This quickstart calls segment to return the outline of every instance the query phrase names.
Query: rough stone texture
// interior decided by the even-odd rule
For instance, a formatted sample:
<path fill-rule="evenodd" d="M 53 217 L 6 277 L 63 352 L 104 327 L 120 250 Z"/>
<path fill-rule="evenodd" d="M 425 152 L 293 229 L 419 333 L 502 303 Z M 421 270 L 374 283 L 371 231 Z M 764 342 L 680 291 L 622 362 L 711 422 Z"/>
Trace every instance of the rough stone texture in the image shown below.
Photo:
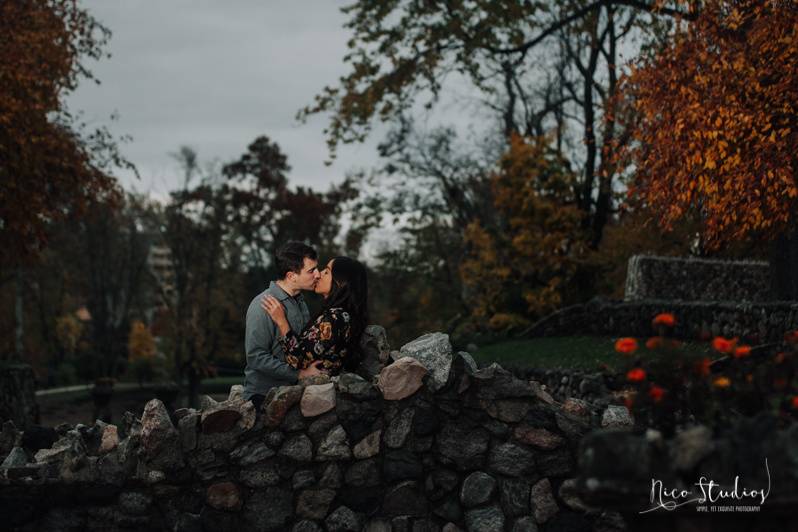
<path fill-rule="evenodd" d="M 465 507 L 474 507 L 485 503 L 491 500 L 496 490 L 496 480 L 491 476 L 481 471 L 477 471 L 467 476 L 463 482 L 460 493 L 460 500 Z"/>
<path fill-rule="evenodd" d="M 253 492 L 248 499 L 242 512 L 243 522 L 247 530 L 254 530 L 270 532 L 287 530 L 293 517 L 292 497 L 289 491 L 273 487 Z"/>
<path fill-rule="evenodd" d="M 671 449 L 671 458 L 673 467 L 679 471 L 690 472 L 699 462 L 713 451 L 714 447 L 711 430 L 705 426 L 696 426 L 676 434 Z"/>
<path fill-rule="evenodd" d="M 287 457 L 296 461 L 310 461 L 313 457 L 312 442 L 309 437 L 304 434 L 300 434 L 290 438 L 284 443 L 279 452 L 279 456 Z"/>
<path fill-rule="evenodd" d="M 335 386 L 332 382 L 327 384 L 306 386 L 300 402 L 301 414 L 306 417 L 314 417 L 325 413 L 335 408 L 335 397 L 336 399 Z"/>
<path fill-rule="evenodd" d="M 362 516 L 358 515 L 346 506 L 340 506 L 327 517 L 325 524 L 329 532 L 358 532 L 362 529 L 364 520 Z"/>
<path fill-rule="evenodd" d="M 363 358 L 358 369 L 358 373 L 370 378 L 379 374 L 382 369 L 388 362 L 390 355 L 390 347 L 385 329 L 381 326 L 377 325 L 370 325 L 365 329 L 361 339 L 361 348 L 363 352 Z"/>
<path fill-rule="evenodd" d="M 345 394 L 354 398 L 362 400 L 375 398 L 379 396 L 379 390 L 371 383 L 358 375 L 351 373 L 346 373 L 339 376 L 336 386 L 339 393 Z"/>
<path fill-rule="evenodd" d="M 567 441 L 562 437 L 543 428 L 535 428 L 525 425 L 521 425 L 516 427 L 513 433 L 515 438 L 520 442 L 531 445 L 541 449 L 551 450 L 559 447 Z"/>
<path fill-rule="evenodd" d="M 385 432 L 383 440 L 386 445 L 391 448 L 399 448 L 404 445 L 412 427 L 415 410 L 411 408 L 408 408 L 403 410 L 391 420 Z"/>
<path fill-rule="evenodd" d="M 0 468 L 4 469 L 20 467 L 24 467 L 28 462 L 27 454 L 25 452 L 21 447 L 13 447 L 9 454 L 5 458 Z"/>
<path fill-rule="evenodd" d="M 218 403 L 207 409 L 202 412 L 200 421 L 203 434 L 212 434 L 229 432 L 235 428 L 242 430 L 246 430 L 250 428 L 254 425 L 255 416 L 254 407 L 251 402 L 240 399 L 233 399 Z"/>
<path fill-rule="evenodd" d="M 758 302 L 771 300 L 769 263 L 762 261 L 736 261 L 638 255 L 629 258 L 624 299 L 628 301 L 649 300 L 668 300 L 739 301 Z"/>
<path fill-rule="evenodd" d="M 551 485 L 548 479 L 544 478 L 532 486 L 531 491 L 531 496 L 530 501 L 533 514 L 538 523 L 544 523 L 553 517 L 559 510 L 553 495 Z"/>
<path fill-rule="evenodd" d="M 747 486 L 766 485 L 764 457 L 768 457 L 774 490 L 768 500 L 768 510 L 789 522 L 776 524 L 764 511 L 765 529 L 790 529 L 798 483 L 797 425 L 780 426 L 775 420 L 759 419 L 729 427 L 722 437 L 707 441 L 697 428 L 669 438 L 651 431 L 641 435 L 628 430 L 597 430 L 604 405 L 590 404 L 591 414 L 579 416 L 544 400 L 535 385 L 496 366 L 471 372 L 457 356 L 447 386 L 433 394 L 425 385 L 403 401 L 389 402 L 368 392 L 359 378 L 336 379 L 336 408 L 309 421 L 301 415 L 298 397 L 276 426 L 253 425 L 245 430 L 237 420 L 228 432 L 205 434 L 200 428 L 201 412 L 185 409 L 178 414 L 179 435 L 155 402 L 139 423 L 134 414 L 125 414 L 119 433 L 128 435 L 111 451 L 100 454 L 102 435 L 109 425 L 67 426 L 20 435 L 6 425 L 0 439 L 7 442 L 38 441 L 37 463 L 26 463 L 33 452 L 25 445 L 0 471 L 0 515 L 7 516 L 13 530 L 305 530 L 352 529 L 412 531 L 470 530 L 521 530 L 619 532 L 641 528 L 639 510 L 646 507 L 651 478 L 661 478 L 667 486 L 690 485 L 696 470 L 721 481 L 742 474 Z M 672 514 L 645 514 L 646 530 L 664 532 Z M 490 403 L 504 401 L 503 412 L 525 412 L 520 421 L 505 421 L 492 416 Z M 163 456 L 182 455 L 186 459 L 176 468 L 163 467 Z M 691 512 L 677 516 L 689 522 L 682 528 L 701 531 Z M 685 471 L 668 468 L 679 456 Z M 144 450 L 146 446 L 160 450 L 153 457 Z"/>
<path fill-rule="evenodd" d="M 490 437 L 487 430 L 480 428 L 471 428 L 459 423 L 451 423 L 444 426 L 436 441 L 436 450 L 444 463 L 452 463 L 462 470 L 480 468 L 484 463 Z"/>
<path fill-rule="evenodd" d="M 378 378 L 377 385 L 382 392 L 385 399 L 390 400 L 400 400 L 412 395 L 422 386 L 424 377 L 427 373 L 427 368 L 417 360 L 411 357 L 403 357 L 381 370 Z"/>
<path fill-rule="evenodd" d="M 295 385 L 297 386 L 285 386 L 271 389 L 264 401 L 264 423 L 269 427 L 275 427 L 279 426 L 290 408 L 300 401 L 303 394 L 303 386 Z"/>
<path fill-rule="evenodd" d="M 206 492 L 206 500 L 210 506 L 216 509 L 221 510 L 233 511 L 239 509 L 242 503 L 240 490 L 233 482 L 222 482 L 213 484 L 209 486 Z"/>
<path fill-rule="evenodd" d="M 470 510 L 465 513 L 465 521 L 466 527 L 469 532 L 503 532 L 504 528 L 505 518 L 499 507 L 494 505 L 489 507 Z"/>
<path fill-rule="evenodd" d="M 232 385 L 228 397 L 228 401 L 239 400 L 243 400 L 243 395 L 245 390 L 243 385 L 237 384 L 239 385 Z"/>
<path fill-rule="evenodd" d="M 307 519 L 322 520 L 328 515 L 329 507 L 335 497 L 336 493 L 333 489 L 309 489 L 301 492 L 297 500 L 296 514 Z"/>
<path fill-rule="evenodd" d="M 338 425 L 331 430 L 319 445 L 316 457 L 316 461 L 337 460 L 344 460 L 351 458 L 351 451 L 348 444 L 347 435 L 342 426 Z"/>
<path fill-rule="evenodd" d="M 113 425 L 106 425 L 102 430 L 100 438 L 100 444 L 98 450 L 98 454 L 105 454 L 117 448 L 119 442 L 117 426 Z"/>
<path fill-rule="evenodd" d="M 452 363 L 452 358 L 453 351 L 447 334 L 439 333 L 429 333 L 401 347 L 400 352 L 402 357 L 410 357 L 416 359 L 429 371 L 431 378 L 430 388 L 435 391 L 443 387 L 447 382 Z"/>
<path fill-rule="evenodd" d="M 508 442 L 496 446 L 492 448 L 490 453 L 488 467 L 492 471 L 504 475 L 516 477 L 526 476 L 535 470 L 535 456 L 532 451 L 524 447 Z"/>
<path fill-rule="evenodd" d="M 370 458 L 379 454 L 380 448 L 380 441 L 382 432 L 381 430 L 377 430 L 365 437 L 353 447 L 353 453 L 355 458 L 360 459 Z"/>
<path fill-rule="evenodd" d="M 589 406 L 587 402 L 583 400 L 570 397 L 563 402 L 562 409 L 568 413 L 576 416 L 585 417 L 590 415 L 590 411 Z"/>
<path fill-rule="evenodd" d="M 631 427 L 635 424 L 629 411 L 625 406 L 615 405 L 609 405 L 602 415 L 601 424 L 602 428 L 616 428 Z"/>

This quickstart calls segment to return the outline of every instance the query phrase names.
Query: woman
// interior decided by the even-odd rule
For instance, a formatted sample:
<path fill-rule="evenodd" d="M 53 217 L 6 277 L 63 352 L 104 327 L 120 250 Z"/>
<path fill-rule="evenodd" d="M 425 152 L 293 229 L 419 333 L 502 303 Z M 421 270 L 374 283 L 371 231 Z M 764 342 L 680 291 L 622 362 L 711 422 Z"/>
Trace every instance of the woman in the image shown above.
<path fill-rule="evenodd" d="M 315 287 L 314 291 L 325 298 L 323 310 L 299 333 L 292 331 L 285 316 L 285 311 L 280 302 L 272 296 L 266 296 L 261 301 L 261 307 L 273 320 L 282 335 L 280 341 L 284 351 L 286 363 L 299 370 L 305 369 L 319 361 L 322 369 L 329 373 L 338 373 L 343 367 L 353 372 L 360 360 L 359 341 L 367 323 L 367 299 L 368 293 L 366 268 L 358 261 L 345 257 L 336 257 L 328 263 Z"/>

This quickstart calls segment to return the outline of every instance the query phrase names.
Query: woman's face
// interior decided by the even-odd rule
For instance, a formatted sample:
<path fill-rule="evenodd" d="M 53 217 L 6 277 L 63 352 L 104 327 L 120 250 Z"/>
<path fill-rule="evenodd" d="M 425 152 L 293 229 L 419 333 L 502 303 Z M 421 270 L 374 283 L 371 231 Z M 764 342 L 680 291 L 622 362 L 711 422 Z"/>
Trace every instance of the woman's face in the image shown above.
<path fill-rule="evenodd" d="M 320 278 L 316 284 L 314 289 L 315 293 L 319 294 L 326 298 L 330 293 L 332 285 L 332 266 L 334 261 L 330 260 L 327 264 L 325 268 L 320 272 Z"/>

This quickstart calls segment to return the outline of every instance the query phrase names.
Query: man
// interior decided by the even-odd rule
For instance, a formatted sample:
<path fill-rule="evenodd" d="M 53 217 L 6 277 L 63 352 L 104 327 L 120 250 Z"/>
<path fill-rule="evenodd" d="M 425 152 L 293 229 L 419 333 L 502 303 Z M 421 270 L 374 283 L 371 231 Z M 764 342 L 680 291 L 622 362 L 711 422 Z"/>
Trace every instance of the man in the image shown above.
<path fill-rule="evenodd" d="M 299 371 L 286 364 L 283 351 L 279 342 L 280 334 L 274 322 L 263 310 L 260 305 L 261 298 L 268 294 L 273 296 L 284 306 L 287 319 L 292 329 L 297 332 L 303 331 L 309 320 L 309 311 L 300 290 L 313 290 L 320 277 L 317 265 L 317 254 L 313 248 L 297 241 L 289 241 L 277 250 L 275 259 L 278 281 L 272 281 L 267 289 L 252 300 L 247 310 L 245 339 L 246 361 L 244 388 L 244 398 L 251 400 L 259 413 L 267 392 L 274 387 L 295 384 L 299 379 L 321 373 L 318 368 L 312 367 Z"/>

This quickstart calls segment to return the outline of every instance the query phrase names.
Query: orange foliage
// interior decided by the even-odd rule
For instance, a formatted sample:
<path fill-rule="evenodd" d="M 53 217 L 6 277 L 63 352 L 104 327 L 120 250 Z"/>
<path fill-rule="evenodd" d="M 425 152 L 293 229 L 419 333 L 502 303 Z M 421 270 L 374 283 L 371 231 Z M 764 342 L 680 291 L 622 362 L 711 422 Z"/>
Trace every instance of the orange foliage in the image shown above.
<path fill-rule="evenodd" d="M 507 153 L 500 159 L 499 170 L 492 178 L 495 206 L 502 219 L 502 227 L 486 227 L 476 220 L 466 228 L 465 237 L 468 252 L 460 268 L 461 279 L 473 295 L 474 316 L 481 317 L 511 311 L 523 316 L 538 317 L 559 307 L 568 299 L 568 290 L 573 288 L 573 279 L 587 251 L 586 243 L 580 227 L 581 213 L 575 204 L 573 193 L 574 176 L 568 171 L 566 163 L 552 151 L 544 138 L 524 138 L 513 134 Z M 517 297 L 524 306 L 509 304 L 508 297 Z"/>
<path fill-rule="evenodd" d="M 63 96 L 75 88 L 80 77 L 92 77 L 79 61 L 84 56 L 98 59 L 109 33 L 73 1 L 67 0 L 0 1 L 0 229 L 0 262 L 14 262 L 33 252 L 44 241 L 47 225 L 70 214 L 84 210 L 88 203 L 99 197 L 116 196 L 115 181 L 104 173 L 93 163 L 91 150 L 72 127 L 72 120 L 63 107 Z M 93 136 L 89 143 L 107 145 L 108 137 Z"/>
<path fill-rule="evenodd" d="M 794 2 L 764 2 L 757 0 L 707 0 L 695 22 L 679 27 L 672 42 L 655 56 L 640 60 L 624 83 L 624 93 L 632 103 L 636 122 L 632 129 L 633 141 L 624 153 L 637 172 L 629 194 L 643 200 L 667 228 L 692 211 L 703 219 L 703 234 L 709 248 L 754 234 L 773 237 L 791 223 L 798 204 L 796 145 L 798 141 L 798 8 Z"/>

